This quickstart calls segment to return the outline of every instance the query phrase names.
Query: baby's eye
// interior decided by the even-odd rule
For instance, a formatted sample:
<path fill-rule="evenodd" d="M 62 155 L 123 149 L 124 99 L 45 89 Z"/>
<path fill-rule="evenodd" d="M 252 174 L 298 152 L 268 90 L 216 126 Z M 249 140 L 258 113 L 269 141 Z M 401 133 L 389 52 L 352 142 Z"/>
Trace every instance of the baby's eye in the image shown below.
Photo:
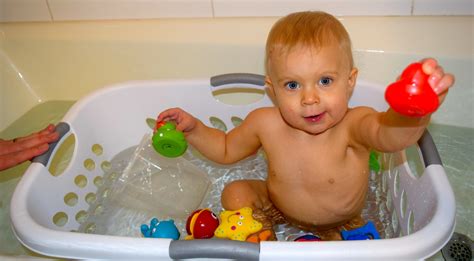
<path fill-rule="evenodd" d="M 285 87 L 291 90 L 294 90 L 299 88 L 300 86 L 298 82 L 294 81 L 291 81 L 287 83 L 286 82 Z"/>
<path fill-rule="evenodd" d="M 333 81 L 334 80 L 328 77 L 323 77 L 319 80 L 319 84 L 325 86 L 330 85 Z"/>

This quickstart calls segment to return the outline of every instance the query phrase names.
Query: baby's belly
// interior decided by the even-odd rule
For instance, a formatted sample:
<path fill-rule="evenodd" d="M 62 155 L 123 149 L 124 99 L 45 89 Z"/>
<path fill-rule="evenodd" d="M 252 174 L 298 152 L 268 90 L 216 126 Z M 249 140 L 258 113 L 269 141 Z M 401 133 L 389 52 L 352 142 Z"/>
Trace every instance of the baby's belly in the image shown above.
<path fill-rule="evenodd" d="M 323 229 L 338 226 L 343 224 L 359 214 L 364 206 L 367 189 L 367 181 L 360 180 L 359 182 L 344 183 L 321 187 L 322 186 L 311 186 L 311 184 L 293 184 L 272 182 L 268 181 L 268 189 L 270 198 L 273 203 L 285 216 L 289 221 L 298 225 L 309 228 L 313 227 Z"/>

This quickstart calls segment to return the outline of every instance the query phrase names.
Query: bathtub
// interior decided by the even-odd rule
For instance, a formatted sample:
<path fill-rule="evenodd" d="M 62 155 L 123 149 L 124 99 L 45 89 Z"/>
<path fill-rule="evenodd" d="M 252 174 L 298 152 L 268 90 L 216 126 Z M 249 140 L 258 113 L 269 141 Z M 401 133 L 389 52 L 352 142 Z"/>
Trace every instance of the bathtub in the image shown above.
<path fill-rule="evenodd" d="M 1 93 L 0 120 L 1 138 L 7 139 L 26 134 L 39 129 L 50 122 L 58 122 L 75 101 L 95 90 L 112 83 L 134 80 L 207 77 L 228 72 L 246 72 L 263 73 L 263 53 L 266 34 L 276 18 L 231 18 L 227 19 L 179 19 L 136 21 L 41 23 L 22 23 L 0 24 L 1 37 L 0 48 L 0 89 Z M 446 70 L 456 74 L 456 88 L 451 91 L 444 105 L 433 118 L 433 123 L 430 127 L 455 193 L 458 206 L 456 231 L 472 237 L 473 203 L 466 197 L 472 189 L 472 143 L 474 123 L 472 102 L 473 96 L 472 17 L 344 17 L 342 19 L 353 39 L 356 63 L 360 71 L 359 77 L 384 86 L 393 80 L 408 63 L 431 55 L 439 60 Z M 10 230 L 9 211 L 11 194 L 28 165 L 27 163 L 0 173 L 0 228 L 4 231 L 0 243 L 0 253 L 7 255 L 36 255 L 21 246 Z M 257 98 L 251 93 L 237 98 L 223 93 L 221 99 L 231 103 L 246 103 Z M 437 35 L 440 30 L 444 33 L 442 39 Z M 457 41 L 451 39 L 467 39 Z"/>

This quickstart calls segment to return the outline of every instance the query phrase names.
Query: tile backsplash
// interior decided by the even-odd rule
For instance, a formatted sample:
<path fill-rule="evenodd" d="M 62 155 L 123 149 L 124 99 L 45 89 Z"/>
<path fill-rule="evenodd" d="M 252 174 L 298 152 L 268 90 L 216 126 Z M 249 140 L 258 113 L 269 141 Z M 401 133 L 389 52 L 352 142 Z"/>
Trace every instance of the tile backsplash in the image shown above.
<path fill-rule="evenodd" d="M 170 18 L 180 18 L 187 17 L 194 18 L 205 17 L 209 18 L 216 17 L 250 17 L 281 16 L 291 12 L 305 10 L 323 10 L 339 16 L 400 16 L 423 15 L 474 15 L 473 0 L 365 0 L 122 0 L 118 1 L 114 0 L 0 0 L 0 22 L 47 21 L 107 20 Z"/>

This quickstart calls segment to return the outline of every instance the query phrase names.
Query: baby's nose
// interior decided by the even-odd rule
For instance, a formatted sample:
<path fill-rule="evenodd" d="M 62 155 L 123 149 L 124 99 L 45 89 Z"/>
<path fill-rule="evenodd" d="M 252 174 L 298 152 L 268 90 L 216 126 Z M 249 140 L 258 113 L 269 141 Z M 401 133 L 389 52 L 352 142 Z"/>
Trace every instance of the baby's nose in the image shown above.
<path fill-rule="evenodd" d="M 312 88 L 310 88 L 303 91 L 302 100 L 302 104 L 305 105 L 310 105 L 321 102 L 320 101 L 320 98 L 318 93 L 316 89 Z"/>

